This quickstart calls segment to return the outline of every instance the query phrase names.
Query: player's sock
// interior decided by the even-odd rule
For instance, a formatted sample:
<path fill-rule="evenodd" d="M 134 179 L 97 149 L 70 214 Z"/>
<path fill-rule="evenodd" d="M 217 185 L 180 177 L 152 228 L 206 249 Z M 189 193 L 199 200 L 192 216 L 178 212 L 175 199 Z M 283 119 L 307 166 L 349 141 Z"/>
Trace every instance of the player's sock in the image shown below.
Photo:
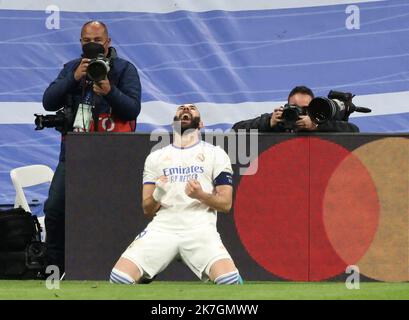
<path fill-rule="evenodd" d="M 115 269 L 112 269 L 110 277 L 110 281 L 111 283 L 122 284 L 133 284 L 135 283 L 134 279 L 127 274 L 119 270 L 114 268 Z"/>
<path fill-rule="evenodd" d="M 242 281 L 239 273 L 238 270 L 231 272 L 221 275 L 214 280 L 215 283 L 219 285 L 220 284 L 241 284 L 242 282 Z"/>

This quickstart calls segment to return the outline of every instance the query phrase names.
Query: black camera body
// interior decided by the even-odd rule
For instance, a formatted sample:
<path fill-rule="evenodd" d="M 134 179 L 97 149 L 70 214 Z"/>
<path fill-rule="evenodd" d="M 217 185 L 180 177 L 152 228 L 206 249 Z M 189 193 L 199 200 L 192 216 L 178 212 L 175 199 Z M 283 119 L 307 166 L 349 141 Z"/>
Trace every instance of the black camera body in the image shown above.
<path fill-rule="evenodd" d="M 88 79 L 95 82 L 98 82 L 107 78 L 109 72 L 112 67 L 112 59 L 116 58 L 117 54 L 115 48 L 109 46 L 107 57 L 104 53 L 104 48 L 101 44 L 97 44 L 92 42 L 84 45 L 83 48 L 83 53 L 82 57 L 90 59 L 86 72 Z"/>
<path fill-rule="evenodd" d="M 41 114 L 34 114 L 35 118 L 35 126 L 36 124 L 35 130 L 41 130 L 45 128 L 53 128 L 65 135 L 69 130 L 71 132 L 75 117 L 75 113 L 70 104 L 70 106 L 66 106 L 59 110 L 54 114 L 43 115 Z"/>
<path fill-rule="evenodd" d="M 96 57 L 97 58 L 91 59 L 87 68 L 87 77 L 91 80 L 95 82 L 98 82 L 107 78 L 107 76 L 110 70 L 110 63 L 111 63 L 110 59 L 105 57 L 104 54 L 100 54 Z"/>
<path fill-rule="evenodd" d="M 281 120 L 282 120 L 281 124 L 287 132 L 288 131 L 295 131 L 297 127 L 295 123 L 300 119 L 300 116 L 307 115 L 307 108 L 303 108 L 296 105 L 285 104 L 282 111 Z"/>

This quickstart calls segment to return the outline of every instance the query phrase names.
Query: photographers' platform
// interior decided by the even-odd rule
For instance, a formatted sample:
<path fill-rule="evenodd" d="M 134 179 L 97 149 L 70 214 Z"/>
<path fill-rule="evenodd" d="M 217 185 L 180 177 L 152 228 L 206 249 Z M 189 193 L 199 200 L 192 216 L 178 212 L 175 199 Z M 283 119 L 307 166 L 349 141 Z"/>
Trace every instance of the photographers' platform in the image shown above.
<path fill-rule="evenodd" d="M 233 134 L 206 136 L 206 141 L 221 145 L 228 153 L 233 163 L 235 193 L 232 214 L 218 214 L 218 231 L 245 280 L 287 280 L 302 281 L 343 280 L 358 267 L 362 280 L 409 281 L 409 134 L 316 134 L 263 134 L 259 135 Z M 66 279 L 89 280 L 107 280 L 112 267 L 124 250 L 149 221 L 143 215 L 141 206 L 142 176 L 144 161 L 158 141 L 147 134 L 68 134 L 67 139 L 66 217 Z M 163 280 L 195 280 L 193 274 L 180 262 L 175 262 L 157 278 Z"/>

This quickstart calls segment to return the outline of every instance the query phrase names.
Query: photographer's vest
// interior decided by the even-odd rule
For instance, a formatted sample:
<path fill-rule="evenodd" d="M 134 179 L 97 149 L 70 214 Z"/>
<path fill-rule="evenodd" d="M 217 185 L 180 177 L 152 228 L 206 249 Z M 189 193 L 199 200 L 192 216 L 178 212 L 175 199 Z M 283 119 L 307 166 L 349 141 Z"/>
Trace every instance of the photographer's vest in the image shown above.
<path fill-rule="evenodd" d="M 91 132 L 97 131 L 102 132 L 134 132 L 136 127 L 136 122 L 135 120 L 131 121 L 125 121 L 120 119 L 116 117 L 112 114 L 106 113 L 101 113 L 98 117 L 98 130 L 94 130 L 94 121 L 91 122 L 90 129 Z"/>
<path fill-rule="evenodd" d="M 136 125 L 136 120 L 128 121 L 120 119 L 113 114 L 110 107 L 109 112 L 99 112 L 98 107 L 96 107 L 96 99 L 102 99 L 92 92 L 92 86 L 87 91 L 83 90 L 83 94 L 82 103 L 79 104 L 74 122 L 73 129 L 74 132 L 131 132 L 135 131 Z M 99 125 L 96 127 L 95 122 Z M 84 87 L 87 86 L 83 82 Z"/>

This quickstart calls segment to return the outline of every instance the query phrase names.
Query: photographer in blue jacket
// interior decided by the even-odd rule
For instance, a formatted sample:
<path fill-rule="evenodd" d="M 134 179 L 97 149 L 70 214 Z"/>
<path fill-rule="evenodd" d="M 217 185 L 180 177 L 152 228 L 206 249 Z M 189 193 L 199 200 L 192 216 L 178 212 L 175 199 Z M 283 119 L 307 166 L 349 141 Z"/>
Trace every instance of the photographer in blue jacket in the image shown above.
<path fill-rule="evenodd" d="M 141 86 L 137 69 L 133 64 L 117 56 L 115 48 L 111 47 L 111 42 L 106 25 L 99 21 L 89 21 L 83 25 L 81 32 L 82 57 L 68 62 L 58 76 L 44 92 L 43 105 L 46 111 L 57 111 L 56 115 L 36 116 L 37 130 L 46 127 L 55 127 L 62 135 L 60 158 L 49 190 L 49 194 L 44 206 L 46 231 L 47 257 L 48 264 L 58 266 L 62 275 L 64 271 L 65 225 L 65 136 L 67 132 L 93 132 L 97 131 L 114 132 L 131 132 L 135 130 L 136 120 L 141 108 Z"/>

